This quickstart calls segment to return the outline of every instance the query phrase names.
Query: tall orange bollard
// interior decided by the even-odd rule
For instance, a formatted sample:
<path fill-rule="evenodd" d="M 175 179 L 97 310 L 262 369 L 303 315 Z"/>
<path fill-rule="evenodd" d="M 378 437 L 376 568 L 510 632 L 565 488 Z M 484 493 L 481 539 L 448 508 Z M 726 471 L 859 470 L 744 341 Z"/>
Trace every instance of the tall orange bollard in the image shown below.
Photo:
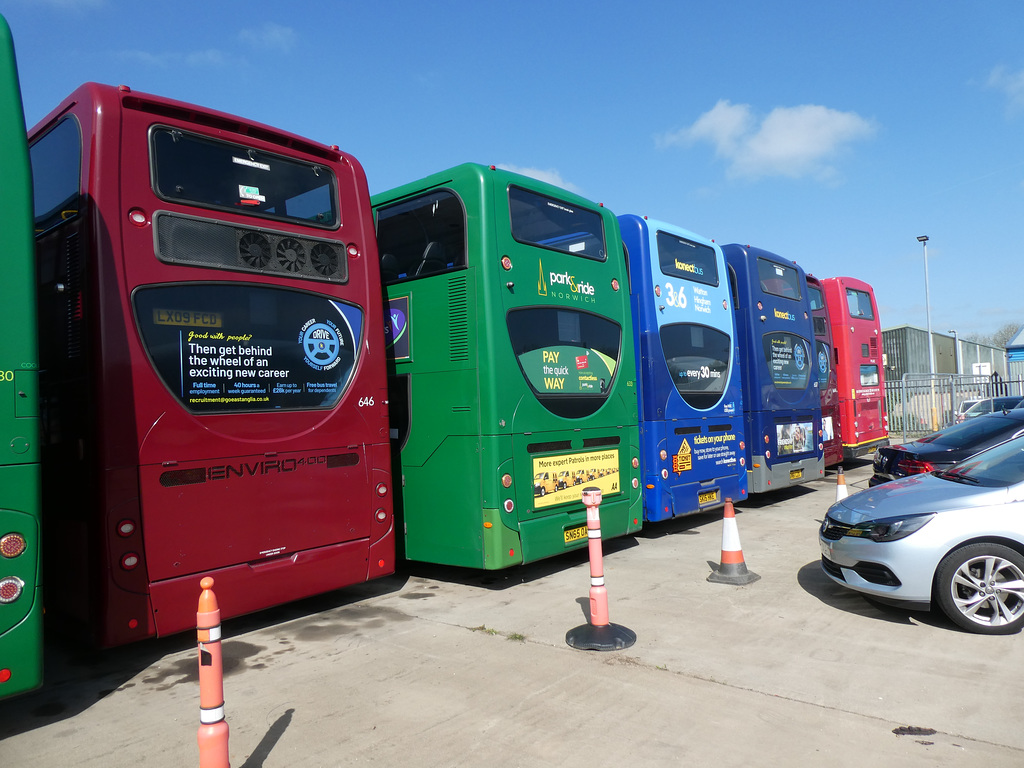
<path fill-rule="evenodd" d="M 228 738 L 229 732 L 224 713 L 223 674 L 220 610 L 213 590 L 214 578 L 204 577 L 200 584 L 202 591 L 198 602 L 197 619 L 197 631 L 199 658 L 200 709 L 200 725 L 197 738 L 199 748 L 200 768 L 229 768 Z"/>
<path fill-rule="evenodd" d="M 582 490 L 582 499 L 587 508 L 588 544 L 591 576 L 590 601 L 590 622 L 570 630 L 566 635 L 566 643 L 575 649 L 607 651 L 623 649 L 632 646 L 636 640 L 636 634 L 630 629 L 609 622 L 607 593 L 603 572 L 603 557 L 599 509 L 602 497 L 601 488 L 587 487 Z"/>

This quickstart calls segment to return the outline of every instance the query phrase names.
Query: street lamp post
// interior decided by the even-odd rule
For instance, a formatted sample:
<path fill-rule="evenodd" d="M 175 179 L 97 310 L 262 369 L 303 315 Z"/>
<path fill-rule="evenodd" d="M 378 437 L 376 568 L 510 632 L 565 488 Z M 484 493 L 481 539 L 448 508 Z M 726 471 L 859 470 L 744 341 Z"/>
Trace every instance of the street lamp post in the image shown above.
<path fill-rule="evenodd" d="M 924 256 L 924 266 L 926 301 L 927 332 L 929 355 L 932 407 L 931 405 L 932 430 L 936 431 L 938 427 L 938 420 L 935 396 L 935 375 L 936 371 L 931 319 L 927 255 L 927 246 L 928 236 L 918 236 L 917 240 L 922 243 Z"/>
<path fill-rule="evenodd" d="M 923 245 L 925 286 L 926 296 L 926 308 L 927 328 L 930 366 L 929 373 L 934 376 L 936 372 L 934 350 L 930 309 L 930 299 L 928 270 L 927 249 L 928 236 L 918 236 L 917 239 Z"/>
<path fill-rule="evenodd" d="M 961 373 L 961 368 L 959 348 L 958 335 L 956 329 L 950 329 L 949 332 L 954 336 L 954 353 L 955 371 L 959 376 Z"/>

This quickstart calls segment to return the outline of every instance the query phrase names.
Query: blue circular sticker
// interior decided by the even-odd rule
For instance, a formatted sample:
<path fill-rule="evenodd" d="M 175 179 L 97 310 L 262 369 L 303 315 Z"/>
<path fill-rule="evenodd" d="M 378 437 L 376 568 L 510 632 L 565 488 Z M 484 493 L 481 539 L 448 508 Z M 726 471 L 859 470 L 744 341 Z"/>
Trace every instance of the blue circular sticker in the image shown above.
<path fill-rule="evenodd" d="M 314 323 L 302 330 L 301 343 L 307 362 L 318 369 L 328 369 L 338 361 L 341 348 L 341 342 L 337 330 L 332 324 L 324 323 Z"/>
<path fill-rule="evenodd" d="M 803 370 L 806 362 L 806 353 L 802 344 L 796 343 L 794 350 L 794 361 L 798 370 Z"/>

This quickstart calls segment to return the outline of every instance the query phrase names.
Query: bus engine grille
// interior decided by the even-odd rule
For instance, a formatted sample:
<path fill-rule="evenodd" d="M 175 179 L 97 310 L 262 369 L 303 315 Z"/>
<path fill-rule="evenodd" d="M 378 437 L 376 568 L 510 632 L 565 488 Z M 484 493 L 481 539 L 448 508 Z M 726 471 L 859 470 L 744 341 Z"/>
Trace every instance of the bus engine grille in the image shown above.
<path fill-rule="evenodd" d="M 156 257 L 167 263 L 195 266 L 207 266 L 236 271 L 281 275 L 295 278 L 343 283 L 348 281 L 347 261 L 343 245 L 336 242 L 299 237 L 293 234 L 261 229 L 251 229 L 194 217 L 164 212 L 155 214 Z"/>

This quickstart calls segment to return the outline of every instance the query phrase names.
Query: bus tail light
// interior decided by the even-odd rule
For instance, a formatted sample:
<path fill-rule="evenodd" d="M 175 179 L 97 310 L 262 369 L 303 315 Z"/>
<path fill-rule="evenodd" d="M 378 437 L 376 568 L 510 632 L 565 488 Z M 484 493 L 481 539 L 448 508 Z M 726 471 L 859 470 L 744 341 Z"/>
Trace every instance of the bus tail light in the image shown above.
<path fill-rule="evenodd" d="M 388 516 L 386 511 L 382 508 L 376 510 L 375 517 L 377 521 L 382 523 L 386 521 Z"/>
<path fill-rule="evenodd" d="M 619 283 L 617 279 L 613 278 L 611 282 L 611 286 L 614 292 L 618 292 L 619 290 Z"/>
<path fill-rule="evenodd" d="M 359 258 L 360 253 L 358 246 L 353 243 L 347 245 L 346 251 L 349 258 Z"/>
<path fill-rule="evenodd" d="M 506 513 L 512 513 L 515 507 L 514 503 L 512 499 L 506 499 L 504 502 L 503 507 Z"/>
<path fill-rule="evenodd" d="M 635 469 L 639 469 L 639 460 L 637 457 L 633 457 L 631 462 L 631 466 Z M 662 459 L 666 459 L 666 455 L 662 455 Z M 666 454 L 663 450 L 661 454 Z"/>
<path fill-rule="evenodd" d="M 12 532 L 4 535 L 0 540 L 0 554 L 5 558 L 11 559 L 20 556 L 25 550 L 27 546 L 26 540 L 21 534 Z"/>
<path fill-rule="evenodd" d="M 666 469 L 662 469 L 661 474 L 663 480 L 667 480 L 668 478 L 668 470 Z"/>
<path fill-rule="evenodd" d="M 389 490 L 387 484 L 383 483 L 379 483 L 376 487 L 376 493 L 379 497 L 383 497 L 387 495 Z"/>
<path fill-rule="evenodd" d="M 639 482 L 638 480 L 635 476 L 632 480 L 632 488 L 635 489 L 639 488 Z"/>
<path fill-rule="evenodd" d="M 119 536 L 126 538 L 132 535 L 136 529 L 135 523 L 129 519 L 122 519 L 117 526 L 117 532 Z"/>
<path fill-rule="evenodd" d="M 130 552 L 122 556 L 120 563 L 123 570 L 130 571 L 136 568 L 140 562 L 140 558 L 138 554 Z"/>
<path fill-rule="evenodd" d="M 24 586 L 24 581 L 17 577 L 12 576 L 0 579 L 0 604 L 8 604 L 14 602 L 21 596 Z"/>
<path fill-rule="evenodd" d="M 512 263 L 510 258 L 506 255 L 501 258 L 501 265 L 505 271 L 510 271 L 512 267 Z"/>
<path fill-rule="evenodd" d="M 503 487 L 507 489 L 511 487 L 512 481 L 511 475 L 506 473 L 502 476 L 501 481 Z"/>
<path fill-rule="evenodd" d="M 667 451 L 663 449 L 662 449 L 659 454 L 661 460 L 667 460 Z"/>

